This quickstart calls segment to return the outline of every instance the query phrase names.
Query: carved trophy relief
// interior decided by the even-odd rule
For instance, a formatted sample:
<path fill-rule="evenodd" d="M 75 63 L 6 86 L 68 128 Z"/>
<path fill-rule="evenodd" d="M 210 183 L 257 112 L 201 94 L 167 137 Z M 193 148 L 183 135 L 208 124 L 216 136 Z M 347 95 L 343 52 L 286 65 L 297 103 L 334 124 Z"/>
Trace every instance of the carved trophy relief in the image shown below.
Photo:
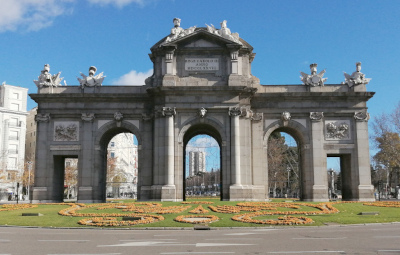
<path fill-rule="evenodd" d="M 314 63 L 310 65 L 310 67 L 311 75 L 307 74 L 303 72 L 300 72 L 301 76 L 300 77 L 304 85 L 313 86 L 313 87 L 318 86 L 324 86 L 324 82 L 329 78 L 323 78 L 324 75 L 326 71 L 324 70 L 317 74 L 317 65 L 318 64 Z"/>
<path fill-rule="evenodd" d="M 357 62 L 356 65 L 356 71 L 354 72 L 350 75 L 345 72 L 344 71 L 345 81 L 344 83 L 351 87 L 358 85 L 364 84 L 368 84 L 371 79 L 372 78 L 365 78 L 365 73 L 364 75 L 361 71 L 361 62 Z"/>
<path fill-rule="evenodd" d="M 59 122 L 54 122 L 54 141 L 78 141 L 79 139 L 79 122 L 73 121 L 61 121 Z"/>
<path fill-rule="evenodd" d="M 350 121 L 348 120 L 333 120 L 329 121 L 325 121 L 325 139 L 328 140 L 347 140 L 351 139 L 350 132 Z"/>

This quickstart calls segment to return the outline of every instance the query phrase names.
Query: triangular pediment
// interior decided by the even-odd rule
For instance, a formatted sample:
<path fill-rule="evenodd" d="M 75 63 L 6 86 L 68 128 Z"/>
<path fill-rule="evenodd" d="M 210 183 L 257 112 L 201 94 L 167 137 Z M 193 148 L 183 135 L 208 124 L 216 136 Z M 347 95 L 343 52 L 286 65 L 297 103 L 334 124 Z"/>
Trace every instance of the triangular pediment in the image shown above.
<path fill-rule="evenodd" d="M 213 42 L 203 39 L 197 39 L 199 40 L 194 40 L 189 43 L 185 45 L 184 44 L 184 48 L 196 48 L 209 47 L 213 47 L 213 48 L 217 47 L 221 47 L 222 46 L 218 44 L 214 42 Z"/>

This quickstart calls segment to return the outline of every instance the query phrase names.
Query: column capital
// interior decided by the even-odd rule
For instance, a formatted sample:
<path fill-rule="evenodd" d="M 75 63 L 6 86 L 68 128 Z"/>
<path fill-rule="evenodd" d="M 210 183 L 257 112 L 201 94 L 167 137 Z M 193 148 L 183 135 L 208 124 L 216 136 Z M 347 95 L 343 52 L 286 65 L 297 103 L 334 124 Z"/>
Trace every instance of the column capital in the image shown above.
<path fill-rule="evenodd" d="M 83 121 L 92 122 L 93 122 L 93 121 L 95 118 L 95 114 L 93 113 L 83 113 L 81 114 L 81 118 Z"/>
<path fill-rule="evenodd" d="M 324 112 L 310 112 L 310 117 L 311 121 L 316 122 L 318 122 L 322 120 L 324 116 L 323 113 Z"/>
<path fill-rule="evenodd" d="M 37 115 L 36 113 L 35 120 L 37 122 L 49 122 L 50 118 L 50 114 L 48 113 L 38 113 Z"/>
<path fill-rule="evenodd" d="M 175 115 L 176 115 L 176 108 L 174 107 L 163 107 L 162 110 L 162 115 L 165 117 L 171 117 Z"/>
<path fill-rule="evenodd" d="M 367 122 L 370 118 L 370 116 L 368 112 L 365 112 L 361 111 L 359 112 L 355 112 L 354 117 L 355 120 L 359 122 Z"/>
<path fill-rule="evenodd" d="M 241 109 L 238 107 L 229 107 L 229 111 L 228 112 L 229 116 L 234 117 L 239 117 L 241 114 Z"/>

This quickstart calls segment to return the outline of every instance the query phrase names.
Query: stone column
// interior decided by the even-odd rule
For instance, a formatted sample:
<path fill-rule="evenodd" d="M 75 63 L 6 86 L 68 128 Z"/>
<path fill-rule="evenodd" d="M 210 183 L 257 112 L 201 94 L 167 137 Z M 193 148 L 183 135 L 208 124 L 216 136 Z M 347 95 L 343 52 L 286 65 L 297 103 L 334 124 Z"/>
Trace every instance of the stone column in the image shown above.
<path fill-rule="evenodd" d="M 166 144 L 166 155 L 167 163 L 166 161 L 167 173 L 167 178 L 166 185 L 171 186 L 175 185 L 174 184 L 174 116 L 176 112 L 175 108 L 167 107 L 163 107 L 162 113 L 165 118 L 166 116 L 166 139 L 167 137 Z"/>
<path fill-rule="evenodd" d="M 239 117 L 241 113 L 240 108 L 238 107 L 231 107 L 229 110 L 229 115 L 231 118 L 231 184 L 235 186 L 241 186 L 240 159 L 240 134 Z"/>
<path fill-rule="evenodd" d="M 329 201 L 328 195 L 327 178 L 326 159 L 326 155 L 323 147 L 324 141 L 324 131 L 323 112 L 310 112 L 311 126 L 312 150 L 312 158 L 313 176 L 312 201 L 319 201 L 323 202 L 325 201 Z"/>
<path fill-rule="evenodd" d="M 355 187 L 357 191 L 358 197 L 354 200 L 367 201 L 375 201 L 374 194 L 374 188 L 371 184 L 370 166 L 369 149 L 368 122 L 369 118 L 369 114 L 365 112 L 356 112 L 354 116 L 356 128 L 356 138 L 357 162 L 356 166 L 357 166 L 356 172 L 358 173 L 356 180 L 358 179 L 358 187 Z M 352 182 L 357 184 L 357 181 Z"/>
<path fill-rule="evenodd" d="M 94 118 L 95 118 L 94 113 L 81 113 L 82 126 L 82 130 L 80 131 L 79 138 L 81 146 L 81 151 L 79 159 L 78 157 L 79 162 L 78 179 L 78 201 L 83 203 L 87 202 L 91 203 L 96 202 L 101 202 L 105 201 L 105 191 L 100 186 L 104 183 L 101 183 L 101 178 L 99 170 L 93 167 L 93 157 L 94 153 L 93 152 L 92 129 Z"/>
<path fill-rule="evenodd" d="M 35 162 L 35 178 L 34 185 L 32 193 L 32 202 L 56 202 L 51 200 L 51 192 L 53 188 L 54 179 L 53 172 L 54 170 L 47 166 L 48 162 L 48 153 L 49 151 L 47 142 L 38 142 L 41 141 L 48 141 L 48 135 L 50 131 L 50 114 L 46 113 L 39 113 L 35 116 L 35 120 L 37 123 L 37 130 L 36 132 L 37 136 Z"/>

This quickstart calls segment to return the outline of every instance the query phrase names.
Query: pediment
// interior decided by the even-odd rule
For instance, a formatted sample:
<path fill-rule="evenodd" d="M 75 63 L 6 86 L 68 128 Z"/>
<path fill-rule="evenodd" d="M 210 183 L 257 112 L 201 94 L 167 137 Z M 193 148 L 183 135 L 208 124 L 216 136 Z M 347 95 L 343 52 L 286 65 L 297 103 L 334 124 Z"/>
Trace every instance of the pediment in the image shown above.
<path fill-rule="evenodd" d="M 203 39 L 197 39 L 199 40 L 194 40 L 187 44 L 182 47 L 187 48 L 195 48 L 210 47 L 217 48 L 215 47 L 220 47 L 222 46 L 218 44 L 214 42 L 213 42 Z"/>

